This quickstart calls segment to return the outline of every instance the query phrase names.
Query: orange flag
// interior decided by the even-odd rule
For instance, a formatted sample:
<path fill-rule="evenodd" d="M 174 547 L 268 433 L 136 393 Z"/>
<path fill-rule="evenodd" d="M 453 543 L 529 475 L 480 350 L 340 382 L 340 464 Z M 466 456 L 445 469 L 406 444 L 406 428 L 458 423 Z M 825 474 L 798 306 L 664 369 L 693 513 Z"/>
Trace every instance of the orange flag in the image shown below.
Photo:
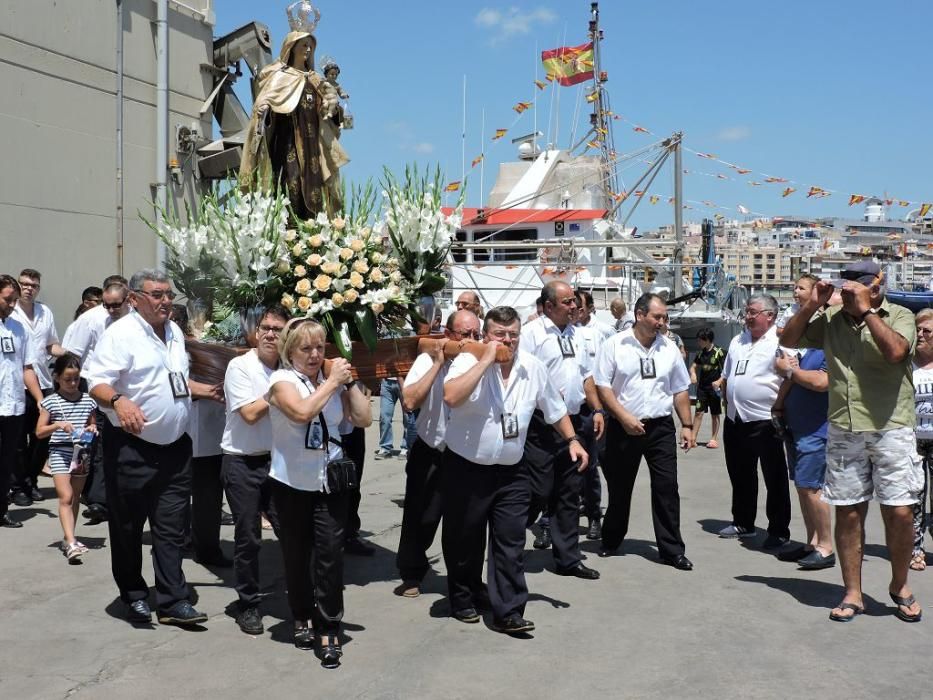
<path fill-rule="evenodd" d="M 854 194 L 850 196 L 848 203 L 849 207 L 862 202 L 867 198 L 863 195 Z"/>
<path fill-rule="evenodd" d="M 775 177 L 766 177 L 764 181 L 767 183 L 785 183 L 789 181 L 785 178 Z"/>
<path fill-rule="evenodd" d="M 638 133 L 642 133 L 649 134 L 649 130 L 643 127 L 637 125 L 633 127 L 633 131 Z"/>
<path fill-rule="evenodd" d="M 933 204 L 927 203 L 923 203 L 920 208 L 919 214 L 919 218 L 924 218 L 933 206 Z"/>
<path fill-rule="evenodd" d="M 516 112 L 520 114 L 527 110 L 527 109 L 531 108 L 532 104 L 531 102 L 518 102 L 513 108 Z"/>
<path fill-rule="evenodd" d="M 545 89 L 547 86 L 547 82 L 535 79 L 537 80 L 534 81 L 536 86 L 541 90 Z"/>
<path fill-rule="evenodd" d="M 484 159 L 484 155 L 480 153 L 480 155 L 473 159 L 471 163 L 471 168 L 476 166 L 477 165 Z"/>
<path fill-rule="evenodd" d="M 495 134 L 492 138 L 493 141 L 497 140 L 505 136 L 508 130 L 506 129 L 496 129 Z"/>
<path fill-rule="evenodd" d="M 792 187 L 786 187 L 782 193 L 782 197 L 786 197 L 796 191 L 796 188 Z"/>
<path fill-rule="evenodd" d="M 747 174 L 751 172 L 752 171 L 748 169 L 736 168 L 737 173 L 742 175 Z"/>
<path fill-rule="evenodd" d="M 594 149 L 598 149 L 602 146 L 601 145 L 599 141 L 594 139 L 595 140 L 588 141 L 586 145 Z"/>
<path fill-rule="evenodd" d="M 455 192 L 460 189 L 461 181 L 455 181 L 446 185 L 445 191 L 450 192 Z"/>
<path fill-rule="evenodd" d="M 824 197 L 830 195 L 823 188 L 816 186 L 811 186 L 808 191 L 807 198 L 814 197 Z"/>

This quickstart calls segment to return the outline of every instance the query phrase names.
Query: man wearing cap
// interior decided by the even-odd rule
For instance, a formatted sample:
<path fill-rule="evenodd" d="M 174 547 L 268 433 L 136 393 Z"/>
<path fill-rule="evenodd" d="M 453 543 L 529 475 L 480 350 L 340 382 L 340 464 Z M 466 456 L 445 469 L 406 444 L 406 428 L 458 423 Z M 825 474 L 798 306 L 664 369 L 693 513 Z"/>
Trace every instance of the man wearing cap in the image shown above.
<path fill-rule="evenodd" d="M 888 593 L 895 603 L 895 616 L 906 622 L 918 622 L 923 614 L 907 582 L 913 540 L 912 509 L 924 484 L 921 461 L 915 450 L 913 390 L 911 374 L 911 357 L 916 337 L 914 317 L 908 309 L 889 303 L 884 296 L 883 277 L 880 267 L 870 260 L 848 265 L 836 280 L 817 282 L 810 296 L 786 325 L 780 341 L 787 347 L 812 347 L 824 349 L 829 382 L 829 423 L 823 499 L 836 507 L 836 547 L 841 564 L 845 593 L 841 603 L 829 613 L 832 620 L 846 623 L 865 610 L 860 582 L 864 543 L 864 524 L 869 502 L 874 496 L 880 503 L 892 572 Z M 835 289 L 841 290 L 842 306 L 822 311 Z"/>

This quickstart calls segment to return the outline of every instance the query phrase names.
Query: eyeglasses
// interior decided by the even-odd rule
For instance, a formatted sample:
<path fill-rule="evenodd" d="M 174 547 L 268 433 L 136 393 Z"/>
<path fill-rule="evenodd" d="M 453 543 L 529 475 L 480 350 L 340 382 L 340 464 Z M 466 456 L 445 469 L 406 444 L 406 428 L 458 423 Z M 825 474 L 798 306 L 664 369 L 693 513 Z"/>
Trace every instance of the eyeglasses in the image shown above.
<path fill-rule="evenodd" d="M 460 301 L 455 302 L 455 308 L 460 309 L 471 307 L 475 305 L 475 302 Z"/>
<path fill-rule="evenodd" d="M 148 291 L 140 289 L 133 289 L 134 292 L 148 296 L 156 302 L 162 301 L 164 299 L 171 301 L 176 298 L 176 294 L 172 291 L 159 290 L 155 291 Z"/>
<path fill-rule="evenodd" d="M 745 318 L 755 318 L 762 313 L 770 312 L 764 309 L 745 309 Z"/>
<path fill-rule="evenodd" d="M 277 335 L 281 334 L 284 329 L 284 326 L 271 326 L 263 324 L 258 327 L 259 334 L 272 334 Z"/>
<path fill-rule="evenodd" d="M 514 339 L 518 339 L 520 335 L 520 331 L 512 331 L 499 330 L 488 333 L 497 340 L 502 340 L 508 337 Z"/>
<path fill-rule="evenodd" d="M 461 338 L 461 339 L 468 338 L 475 340 L 480 340 L 483 336 L 478 332 L 464 332 L 455 330 L 451 330 L 450 333 L 455 335 Z"/>
<path fill-rule="evenodd" d="M 102 306 L 108 310 L 117 310 L 123 306 L 126 302 L 126 298 L 118 302 L 107 303 L 103 303 Z"/>
<path fill-rule="evenodd" d="M 20 287 L 25 288 L 30 288 L 37 289 L 41 288 L 39 283 L 25 282 L 20 281 L 19 283 Z"/>

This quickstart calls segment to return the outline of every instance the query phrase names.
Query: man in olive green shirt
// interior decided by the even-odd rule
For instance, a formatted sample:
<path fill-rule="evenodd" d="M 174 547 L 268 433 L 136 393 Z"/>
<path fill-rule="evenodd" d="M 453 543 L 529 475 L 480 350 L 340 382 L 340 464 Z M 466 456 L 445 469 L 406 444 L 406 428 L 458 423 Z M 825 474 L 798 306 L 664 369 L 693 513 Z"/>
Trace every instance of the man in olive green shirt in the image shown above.
<path fill-rule="evenodd" d="M 916 338 L 914 316 L 909 310 L 885 301 L 880 267 L 870 260 L 851 264 L 841 272 L 841 279 L 817 282 L 810 298 L 788 322 L 781 337 L 782 346 L 820 348 L 825 352 L 829 384 L 829 428 L 826 452 L 827 462 L 823 499 L 836 507 L 836 545 L 841 563 L 845 592 L 843 600 L 829 615 L 833 621 L 848 622 L 864 610 L 861 583 L 865 517 L 869 501 L 874 497 L 879 501 L 886 532 L 892 571 L 889 594 L 896 604 L 895 615 L 906 622 L 918 622 L 922 611 L 911 593 L 907 580 L 912 547 L 912 510 L 923 486 L 922 465 L 915 448 L 911 358 Z M 836 287 L 840 288 L 843 306 L 821 311 Z"/>

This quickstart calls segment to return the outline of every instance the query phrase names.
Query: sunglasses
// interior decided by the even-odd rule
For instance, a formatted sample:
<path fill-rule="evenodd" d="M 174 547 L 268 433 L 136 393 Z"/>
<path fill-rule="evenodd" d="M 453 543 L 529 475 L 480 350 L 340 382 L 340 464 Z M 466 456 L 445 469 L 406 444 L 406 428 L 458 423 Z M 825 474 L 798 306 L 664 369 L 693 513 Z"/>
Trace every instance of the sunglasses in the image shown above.
<path fill-rule="evenodd" d="M 101 304 L 105 309 L 110 310 L 116 310 L 122 307 L 126 303 L 125 299 L 118 302 L 106 303 Z"/>

